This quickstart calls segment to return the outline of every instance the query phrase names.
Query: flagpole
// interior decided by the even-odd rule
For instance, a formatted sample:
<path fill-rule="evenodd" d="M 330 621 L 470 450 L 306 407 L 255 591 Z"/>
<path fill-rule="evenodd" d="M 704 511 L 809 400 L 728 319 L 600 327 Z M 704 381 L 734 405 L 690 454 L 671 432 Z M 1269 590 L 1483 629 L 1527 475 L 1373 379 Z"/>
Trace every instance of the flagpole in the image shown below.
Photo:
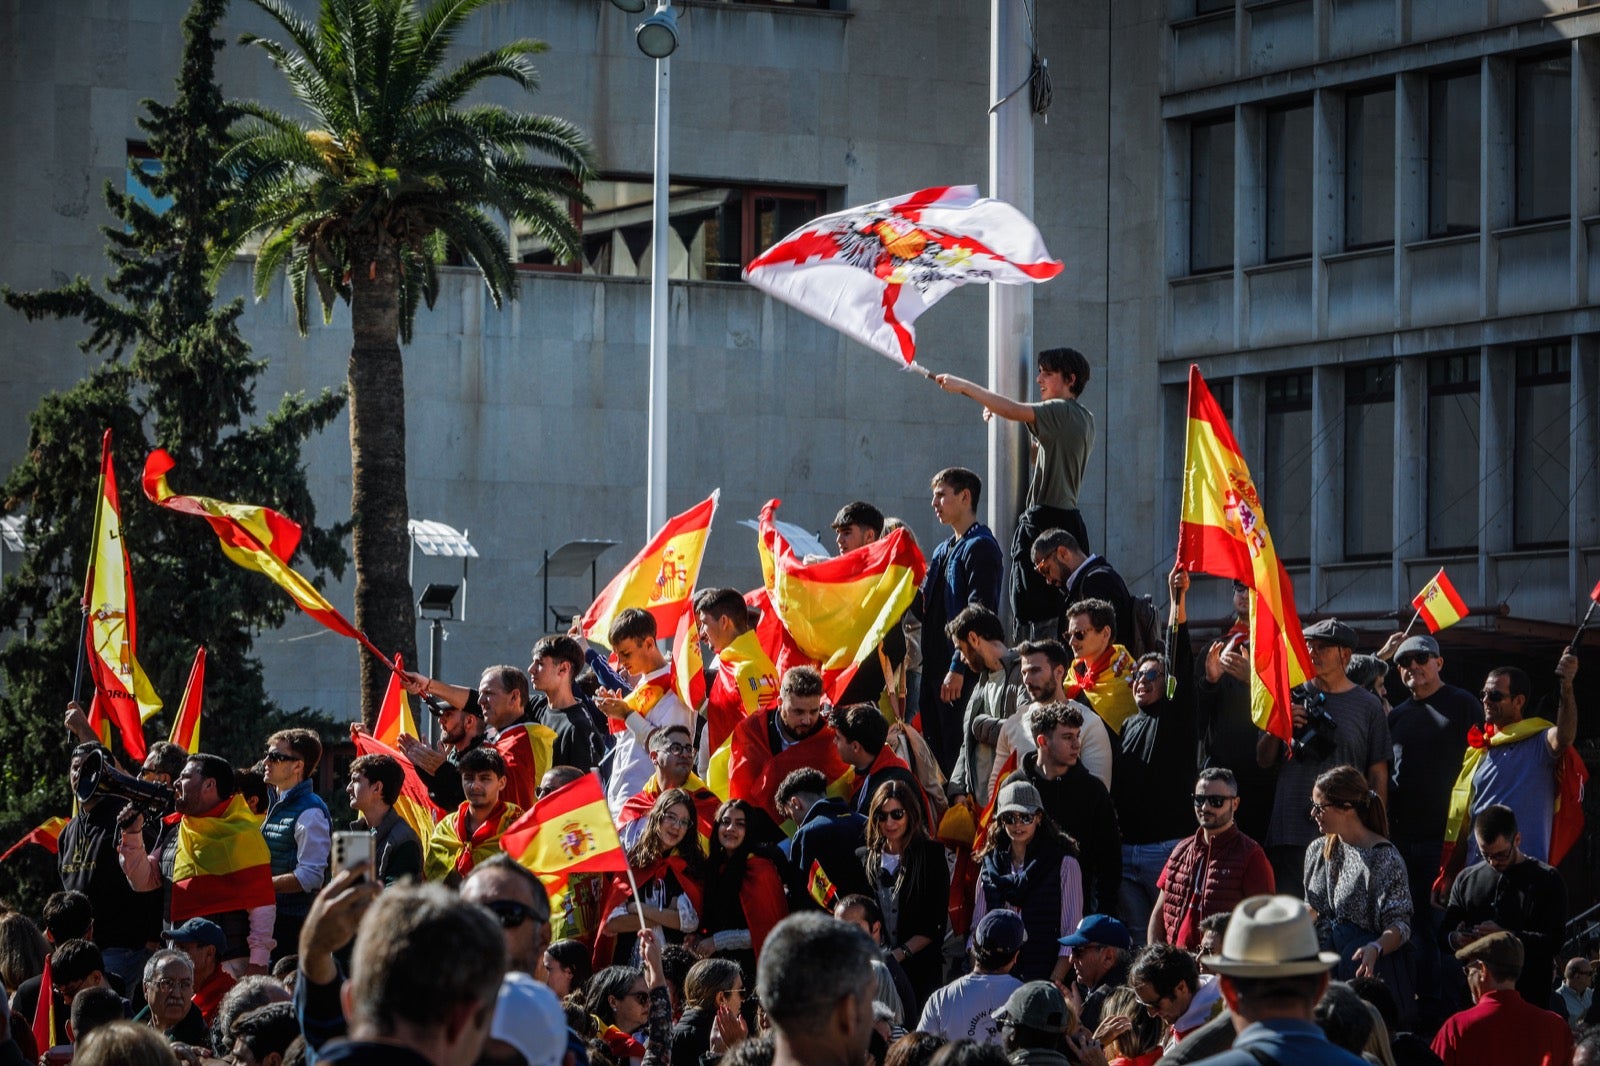
<path fill-rule="evenodd" d="M 1420 618 L 1421 614 L 1421 609 L 1419 608 L 1403 631 L 1402 636 L 1408 636 L 1411 630 Z"/>
<path fill-rule="evenodd" d="M 103 433 L 100 472 L 97 481 L 96 503 L 91 535 L 91 548 L 88 558 L 83 596 L 80 602 L 81 611 L 80 632 L 77 644 L 77 655 L 71 695 L 71 700 L 77 702 L 81 686 L 81 679 L 85 664 L 87 628 L 96 558 L 97 539 L 105 498 L 105 484 L 104 471 L 110 455 L 111 430 L 107 428 Z"/>
<path fill-rule="evenodd" d="M 1589 625 L 1598 602 L 1592 599 L 1570 645 L 1575 653 Z"/>
<path fill-rule="evenodd" d="M 643 909 L 639 891 L 630 862 L 625 868 L 640 923 L 640 936 L 650 935 Z M 691 831 L 695 831 L 692 827 Z"/>

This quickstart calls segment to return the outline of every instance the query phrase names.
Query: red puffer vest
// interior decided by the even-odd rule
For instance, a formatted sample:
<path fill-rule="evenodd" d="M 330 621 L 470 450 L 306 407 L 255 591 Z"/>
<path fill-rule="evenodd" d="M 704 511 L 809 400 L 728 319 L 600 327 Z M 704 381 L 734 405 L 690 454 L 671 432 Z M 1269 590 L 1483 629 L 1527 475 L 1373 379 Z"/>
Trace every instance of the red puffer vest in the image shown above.
<path fill-rule="evenodd" d="M 1260 846 L 1234 825 L 1208 846 L 1201 831 L 1174 848 L 1168 861 L 1163 906 L 1163 921 L 1169 937 L 1176 937 L 1186 910 L 1194 908 L 1193 926 L 1197 927 L 1201 919 L 1212 914 L 1232 910 L 1243 898 L 1243 879 L 1248 858 Z M 1195 870 L 1203 864 L 1203 883 L 1195 885 Z M 1197 945 L 1178 945 L 1190 949 Z"/>

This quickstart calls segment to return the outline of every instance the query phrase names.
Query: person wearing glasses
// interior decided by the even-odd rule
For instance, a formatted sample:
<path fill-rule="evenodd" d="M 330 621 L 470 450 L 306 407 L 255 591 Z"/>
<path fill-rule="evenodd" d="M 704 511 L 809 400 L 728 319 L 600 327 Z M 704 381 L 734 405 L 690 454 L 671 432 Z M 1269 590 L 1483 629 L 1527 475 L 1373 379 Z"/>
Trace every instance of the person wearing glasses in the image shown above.
<path fill-rule="evenodd" d="M 262 776 L 268 786 L 270 805 L 261 829 L 269 848 L 277 908 L 274 934 L 277 944 L 273 951 L 273 960 L 295 953 L 299 933 L 313 898 L 326 879 L 331 846 L 331 817 L 326 803 L 314 792 L 311 778 L 320 762 L 323 746 L 315 730 L 294 728 L 273 733 L 267 740 Z"/>
<path fill-rule="evenodd" d="M 707 905 L 693 951 L 703 959 L 715 955 L 735 962 L 752 974 L 763 943 L 773 927 L 789 912 L 784 881 L 779 864 L 788 864 L 773 845 L 762 845 L 749 829 L 761 817 L 755 807 L 745 800 L 733 799 L 722 804 L 716 812 L 707 870 Z"/>
<path fill-rule="evenodd" d="M 1137 712 L 1122 724 L 1117 769 L 1111 791 L 1121 834 L 1122 868 L 1118 911 L 1138 946 L 1142 945 L 1159 892 L 1158 881 L 1171 852 L 1190 832 L 1189 793 L 1196 766 L 1196 743 L 1193 659 L 1186 621 L 1185 597 L 1191 580 L 1186 572 L 1174 567 L 1168 578 L 1170 594 L 1169 626 L 1174 635 L 1170 664 L 1162 653 L 1141 655 L 1134 668 L 1132 689 Z M 1173 681 L 1169 699 L 1169 675 Z"/>
<path fill-rule="evenodd" d="M 1074 602 L 1068 607 L 1065 634 L 1074 657 L 1067 675 L 1063 695 L 1068 700 L 1081 700 L 1087 703 L 1115 734 L 1120 735 L 1124 722 L 1136 712 L 1130 680 L 1136 662 L 1125 646 L 1114 639 L 1115 615 L 1113 605 L 1106 600 L 1092 598 Z"/>
<path fill-rule="evenodd" d="M 1503 930 L 1517 934 L 1527 957 L 1517 987 L 1527 1001 L 1542 1007 L 1549 1002 L 1554 976 L 1554 961 L 1563 941 L 1568 910 L 1565 883 L 1555 869 L 1525 852 L 1518 817 L 1509 806 L 1493 805 L 1477 814 L 1472 832 L 1482 860 L 1462 872 L 1452 883 L 1449 901 L 1440 922 L 1443 947 L 1455 952 L 1484 935 Z"/>
<path fill-rule="evenodd" d="M 1456 958 L 1464 963 L 1467 986 L 1475 1005 L 1448 1018 L 1432 1042 L 1432 1051 L 1448 1066 L 1470 1066 L 1506 1063 L 1567 1063 L 1572 1060 L 1573 1038 L 1562 1016 L 1542 1008 L 1542 1001 L 1528 1001 L 1518 993 L 1518 980 L 1528 967 L 1523 943 L 1513 934 L 1501 929 L 1478 938 L 1456 951 Z"/>
<path fill-rule="evenodd" d="M 478 903 L 493 912 L 505 935 L 509 970 L 521 972 L 541 980 L 545 978 L 544 955 L 550 941 L 550 901 L 544 886 L 533 873 L 502 852 L 475 865 L 462 884 L 460 895 L 463 900 Z"/>
<path fill-rule="evenodd" d="M 1578 727 L 1574 683 L 1579 661 L 1568 646 L 1555 667 L 1559 685 L 1557 721 L 1552 725 L 1546 718 L 1529 716 L 1532 688 L 1528 674 L 1512 666 L 1490 670 L 1481 692 L 1484 722 L 1470 730 L 1457 786 L 1451 797 L 1440 874 L 1433 889 L 1436 903 L 1446 896 L 1456 872 L 1479 858 L 1475 838 L 1469 835 L 1464 849 L 1455 845 L 1467 828 L 1467 820 L 1493 803 L 1517 809 L 1523 833 L 1522 849 L 1530 858 L 1557 865 L 1582 829 L 1581 781 L 1584 774 L 1579 757 L 1571 751 Z"/>
<path fill-rule="evenodd" d="M 616 875 L 603 897 L 600 913 L 606 915 L 595 953 L 596 962 L 625 962 L 633 960 L 642 918 L 652 935 L 659 929 L 669 944 L 683 944 L 685 937 L 699 929 L 704 908 L 705 854 L 696 826 L 696 810 L 690 795 L 682 789 L 668 789 L 659 796 L 646 819 L 644 833 L 628 851 L 628 859 L 639 894 L 636 902 L 627 875 Z"/>
<path fill-rule="evenodd" d="M 637 844 L 645 829 L 648 817 L 661 793 L 675 789 L 688 793 L 695 804 L 698 830 L 703 845 L 713 837 L 719 799 L 693 771 L 695 752 L 690 726 L 673 724 L 655 730 L 649 734 L 646 746 L 655 771 L 639 790 L 625 800 L 616 815 L 620 840 L 625 849 Z"/>
<path fill-rule="evenodd" d="M 1146 932 L 1150 943 L 1170 943 L 1189 951 L 1199 950 L 1204 936 L 1203 921 L 1214 914 L 1228 914 L 1242 899 L 1274 894 L 1274 871 L 1261 845 L 1241 831 L 1235 820 L 1241 802 L 1235 775 L 1224 767 L 1202 769 L 1194 786 L 1192 801 L 1198 830 L 1173 849 L 1158 880 L 1158 893 Z"/>
<path fill-rule="evenodd" d="M 744 972 L 740 964 L 725 958 L 705 958 L 693 965 L 684 979 L 684 1008 L 672 1030 L 671 1062 L 697 1065 L 711 1051 L 714 1030 L 719 1033 L 722 1048 L 730 1048 L 744 1039 L 748 1031 L 740 1012 L 746 992 Z"/>
<path fill-rule="evenodd" d="M 193 966 L 187 955 L 174 948 L 165 948 L 155 952 L 146 963 L 143 982 L 146 1007 L 133 1019 L 135 1023 L 143 1023 L 159 1031 L 170 1041 L 210 1050 L 210 1037 L 200 1010 L 193 1002 L 194 982 Z"/>
<path fill-rule="evenodd" d="M 1076 535 L 1065 529 L 1050 529 L 1041 534 L 1031 548 L 1031 560 L 1034 571 L 1048 584 L 1061 590 L 1063 612 L 1057 627 L 1061 638 L 1066 639 L 1071 605 L 1087 599 L 1104 600 L 1113 606 L 1115 614 L 1114 640 L 1128 646 L 1135 640 L 1135 618 L 1133 598 L 1123 578 L 1103 556 L 1090 553 Z M 1057 636 L 1054 631 L 1046 636 Z"/>
<path fill-rule="evenodd" d="M 949 871 L 943 847 L 931 837 L 924 820 L 922 795 L 900 781 L 890 780 L 879 786 L 873 797 L 866 829 L 866 845 L 857 852 L 873 895 L 884 912 L 886 937 L 894 957 L 903 967 L 915 993 L 916 1003 L 905 1005 L 907 1017 L 918 1015 L 929 994 L 940 984 L 942 964 L 941 950 L 948 919 Z"/>
<path fill-rule="evenodd" d="M 1593 988 L 1594 962 L 1582 955 L 1568 960 L 1563 973 L 1563 984 L 1558 988 L 1553 1004 L 1557 1004 L 1575 1032 L 1582 1028 L 1583 1018 L 1593 1004 Z"/>
<path fill-rule="evenodd" d="M 1405 865 L 1397 848 L 1388 840 L 1386 806 L 1361 772 L 1352 766 L 1340 766 L 1319 775 L 1311 793 L 1311 815 L 1324 835 L 1307 847 L 1304 863 L 1305 899 L 1314 914 L 1322 948 L 1339 953 L 1334 978 L 1376 977 L 1385 982 L 1395 999 L 1403 1029 L 1410 1029 L 1415 1019 L 1415 962 L 1409 945 L 1413 907 Z"/>
<path fill-rule="evenodd" d="M 974 926 L 990 911 L 1006 909 L 1021 915 L 1027 935 L 1011 973 L 1021 981 L 1044 980 L 1065 984 L 1071 967 L 1071 949 L 1059 942 L 1074 931 L 1084 914 L 1082 871 L 1077 859 L 1077 846 L 1046 813 L 1038 789 L 1024 780 L 1003 785 L 978 858 L 979 874 L 973 913 Z"/>

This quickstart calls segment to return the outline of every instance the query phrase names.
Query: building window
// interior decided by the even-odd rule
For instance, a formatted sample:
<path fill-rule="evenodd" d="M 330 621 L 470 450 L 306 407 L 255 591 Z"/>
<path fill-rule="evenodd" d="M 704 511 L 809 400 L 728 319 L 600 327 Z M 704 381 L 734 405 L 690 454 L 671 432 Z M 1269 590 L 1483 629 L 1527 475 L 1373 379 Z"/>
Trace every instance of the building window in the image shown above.
<path fill-rule="evenodd" d="M 1345 155 L 1345 246 L 1349 249 L 1393 244 L 1394 217 L 1395 91 L 1389 88 L 1351 95 L 1346 98 Z"/>
<path fill-rule="evenodd" d="M 1195 16 L 1227 11 L 1232 11 L 1235 6 L 1235 0 L 1195 0 Z"/>
<path fill-rule="evenodd" d="M 1268 111 L 1265 116 L 1267 253 L 1270 262 L 1305 257 L 1311 254 L 1311 229 L 1313 172 L 1312 106 L 1305 105 Z"/>
<path fill-rule="evenodd" d="M 1477 549 L 1479 526 L 1478 492 L 1480 480 L 1480 367 L 1477 353 L 1460 353 L 1431 358 L 1428 367 L 1428 405 L 1427 544 L 1429 552 L 1465 552 Z"/>
<path fill-rule="evenodd" d="M 1197 273 L 1232 268 L 1234 256 L 1234 234 L 1235 122 L 1230 118 L 1218 121 L 1192 124 L 1190 131 L 1190 273 Z"/>
<path fill-rule="evenodd" d="M 1570 56 L 1564 55 L 1521 62 L 1516 67 L 1516 167 L 1516 223 L 1523 224 L 1568 217 L 1569 213 L 1571 110 L 1570 87 Z"/>
<path fill-rule="evenodd" d="M 1391 363 L 1352 367 L 1345 372 L 1344 549 L 1346 559 L 1389 557 L 1393 549 L 1393 480 L 1373 474 L 1392 468 L 1394 461 L 1395 364 Z"/>
<path fill-rule="evenodd" d="M 1265 474 L 1260 483 L 1263 510 L 1279 557 L 1286 562 L 1307 562 L 1310 557 L 1310 515 L 1313 483 L 1312 446 L 1312 373 L 1306 371 L 1269 377 L 1265 381 Z"/>
<path fill-rule="evenodd" d="M 1234 405 L 1234 389 L 1232 379 L 1222 379 L 1206 383 L 1224 417 L 1232 428 L 1233 423 Z"/>
<path fill-rule="evenodd" d="M 793 230 L 823 213 L 824 192 L 817 190 L 672 183 L 669 187 L 668 227 L 669 231 L 668 275 L 673 278 L 737 281 L 749 261 Z M 600 178 L 584 185 L 594 205 L 578 214 L 583 244 L 583 274 L 648 277 L 651 270 L 652 182 Z M 517 233 L 518 259 L 528 267 L 553 265 L 552 250 L 528 233 Z"/>
<path fill-rule="evenodd" d="M 128 142 L 127 147 L 129 167 L 125 175 L 124 193 L 157 214 L 164 214 L 173 204 L 172 197 L 157 197 L 141 179 L 141 175 L 159 175 L 163 168 L 162 162 L 147 145 L 139 142 Z"/>
<path fill-rule="evenodd" d="M 1572 402 L 1570 348 L 1566 342 L 1525 347 L 1516 351 L 1516 377 L 1514 445 L 1514 543 L 1517 548 L 1562 547 L 1568 543 L 1570 414 Z"/>
<path fill-rule="evenodd" d="M 1429 145 L 1429 238 L 1479 232 L 1481 114 L 1480 109 L 1480 74 L 1472 72 L 1434 78 L 1430 84 L 1428 129 Z"/>

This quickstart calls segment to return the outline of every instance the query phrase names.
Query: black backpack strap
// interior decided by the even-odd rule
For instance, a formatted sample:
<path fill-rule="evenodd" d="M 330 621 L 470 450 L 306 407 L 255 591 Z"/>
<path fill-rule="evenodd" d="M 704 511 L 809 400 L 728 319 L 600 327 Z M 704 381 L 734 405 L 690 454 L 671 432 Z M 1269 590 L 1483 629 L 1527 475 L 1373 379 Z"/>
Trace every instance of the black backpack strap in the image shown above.
<path fill-rule="evenodd" d="M 1263 1050 L 1257 1047 L 1243 1049 L 1262 1066 L 1278 1066 L 1277 1060 Z"/>

